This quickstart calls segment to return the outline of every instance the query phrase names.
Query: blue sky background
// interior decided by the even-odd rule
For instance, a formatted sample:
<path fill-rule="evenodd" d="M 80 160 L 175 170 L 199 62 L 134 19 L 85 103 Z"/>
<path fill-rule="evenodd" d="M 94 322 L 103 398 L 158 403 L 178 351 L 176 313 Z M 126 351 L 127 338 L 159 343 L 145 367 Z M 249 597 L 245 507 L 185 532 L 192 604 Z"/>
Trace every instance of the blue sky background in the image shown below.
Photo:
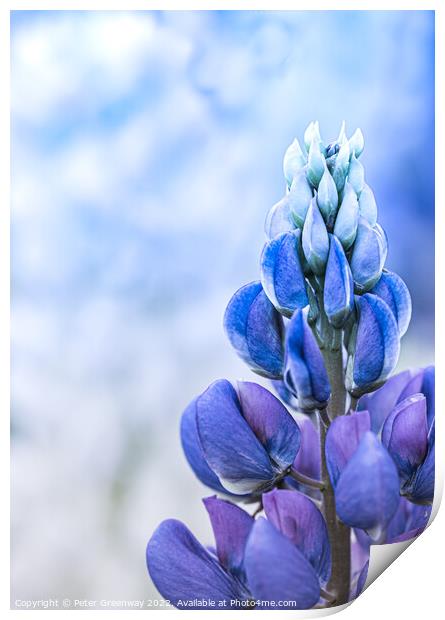
<path fill-rule="evenodd" d="M 130 598 L 155 595 L 143 566 L 145 542 L 158 522 L 169 515 L 182 519 L 210 543 L 210 530 L 198 498 L 208 494 L 187 469 L 179 446 L 178 419 L 186 403 L 216 377 L 250 376 L 226 343 L 221 325 L 225 304 L 236 287 L 258 277 L 258 256 L 264 241 L 263 224 L 266 212 L 283 194 L 282 155 L 294 136 L 301 137 L 309 120 L 319 119 L 323 137 L 334 139 L 344 118 L 350 135 L 359 125 L 367 142 L 362 158 L 390 243 L 388 266 L 402 275 L 411 289 L 414 305 L 413 322 L 404 342 L 400 367 L 428 363 L 433 359 L 434 151 L 434 15 L 430 12 L 21 12 L 12 15 L 12 190 L 13 398 L 13 597 Z"/>

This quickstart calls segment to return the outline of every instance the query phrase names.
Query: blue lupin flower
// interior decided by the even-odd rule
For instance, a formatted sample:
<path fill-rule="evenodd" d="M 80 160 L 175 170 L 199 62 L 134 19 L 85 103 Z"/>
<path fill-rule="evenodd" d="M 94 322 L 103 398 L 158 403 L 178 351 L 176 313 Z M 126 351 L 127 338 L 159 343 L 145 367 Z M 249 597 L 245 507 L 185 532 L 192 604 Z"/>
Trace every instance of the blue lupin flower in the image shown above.
<path fill-rule="evenodd" d="M 398 360 L 400 349 L 399 331 L 393 314 L 387 304 L 377 296 L 368 293 L 355 299 L 359 316 L 354 335 L 350 340 L 349 347 L 352 351 L 349 358 L 346 375 L 347 388 L 354 396 L 359 396 L 366 392 L 372 391 L 385 381 L 396 365 Z"/>
<path fill-rule="evenodd" d="M 372 288 L 370 292 L 378 296 L 385 301 L 391 310 L 397 322 L 400 337 L 402 337 L 407 331 L 411 317 L 412 306 L 411 299 L 408 289 L 402 278 L 396 274 L 385 269 L 376 285 Z"/>
<path fill-rule="evenodd" d="M 386 450 L 371 431 L 367 431 L 363 434 L 357 449 L 347 463 L 340 475 L 335 486 L 335 494 L 337 515 L 343 522 L 351 527 L 357 527 L 365 530 L 374 538 L 379 538 L 396 511 L 399 503 L 399 479 L 397 470 L 392 459 Z"/>
<path fill-rule="evenodd" d="M 163 521 L 154 532 L 147 546 L 146 553 L 147 568 L 154 584 L 163 597 L 179 608 L 196 609 L 202 607 L 202 601 L 210 600 L 216 605 L 224 603 L 241 607 L 242 602 L 249 600 L 251 596 L 245 585 L 244 558 L 245 546 L 254 522 L 253 518 L 240 508 L 223 500 L 209 498 L 204 501 L 210 516 L 216 540 L 216 556 L 205 548 L 182 522 L 174 519 Z"/>
<path fill-rule="evenodd" d="M 364 148 L 364 139 L 362 131 L 358 128 L 354 133 L 349 140 L 349 144 L 351 152 L 355 155 L 356 158 L 359 158 Z"/>
<path fill-rule="evenodd" d="M 356 290 L 359 294 L 369 291 L 377 282 L 381 275 L 387 254 L 387 243 L 385 234 L 377 223 L 373 228 L 366 219 L 360 217 L 358 223 L 357 232 L 350 262 Z"/>
<path fill-rule="evenodd" d="M 428 428 L 427 411 L 427 401 L 424 395 L 419 393 L 408 397 L 397 404 L 386 419 L 382 431 L 382 442 L 386 446 L 398 469 L 401 483 L 401 493 L 414 502 L 423 504 L 432 502 L 434 493 L 434 467 L 432 466 L 434 450 L 434 420 L 431 429 Z"/>
<path fill-rule="evenodd" d="M 265 222 L 264 228 L 267 238 L 272 239 L 283 232 L 287 232 L 295 228 L 294 222 L 290 212 L 289 198 L 287 194 L 269 210 Z"/>
<path fill-rule="evenodd" d="M 283 160 L 283 171 L 288 187 L 290 187 L 295 176 L 306 164 L 306 157 L 305 157 L 297 139 L 294 139 L 293 141 L 286 151 Z"/>
<path fill-rule="evenodd" d="M 261 280 L 263 288 L 268 297 L 278 311 L 289 318 L 297 308 L 304 308 L 308 303 L 305 279 L 299 257 L 299 250 L 301 231 L 283 233 L 264 245 L 260 261 L 261 267 Z"/>
<path fill-rule="evenodd" d="M 318 186 L 317 201 L 318 206 L 322 214 L 328 228 L 332 229 L 336 218 L 338 207 L 338 194 L 336 186 L 328 167 L 325 167 L 322 177 Z"/>
<path fill-rule="evenodd" d="M 364 168 L 360 161 L 359 162 L 354 153 L 352 153 L 348 172 L 348 180 L 353 189 L 359 197 L 365 185 L 364 176 Z"/>
<path fill-rule="evenodd" d="M 283 325 L 281 316 L 270 301 L 264 291 L 260 282 L 252 282 L 238 289 L 229 302 L 224 315 L 224 326 L 229 340 L 237 353 L 249 366 L 252 370 L 261 375 L 271 378 L 280 378 L 282 374 L 283 358 L 283 350 L 282 341 Z"/>
<path fill-rule="evenodd" d="M 321 275 L 324 271 L 329 251 L 329 238 L 325 223 L 319 209 L 315 198 L 313 198 L 308 208 L 302 234 L 302 246 L 305 257 L 312 271 L 316 274 Z"/>
<path fill-rule="evenodd" d="M 309 206 L 313 197 L 312 189 L 307 179 L 305 170 L 303 169 L 295 174 L 294 178 L 287 197 L 290 216 L 297 227 L 303 228 Z"/>
<path fill-rule="evenodd" d="M 339 328 L 343 327 L 354 307 L 354 285 L 351 271 L 341 243 L 335 235 L 330 235 L 330 246 L 325 276 L 324 293 L 324 308 L 329 321 L 334 327 Z"/>
<path fill-rule="evenodd" d="M 213 488 L 238 495 L 261 493 L 271 488 L 286 475 L 294 461 L 300 446 L 300 428 L 279 400 L 263 387 L 249 382 L 237 382 L 237 391 L 226 379 L 215 382 L 185 409 L 181 423 L 181 433 L 183 448 L 190 465 L 199 479 Z M 209 477 L 209 470 L 214 475 Z"/>
<path fill-rule="evenodd" d="M 365 184 L 361 192 L 359 199 L 359 210 L 360 216 L 366 220 L 372 228 L 374 227 L 377 222 L 377 217 L 378 213 L 377 206 L 373 192 L 369 186 Z"/>
<path fill-rule="evenodd" d="M 299 406 L 304 412 L 325 407 L 330 396 L 330 387 L 328 377 L 321 353 L 311 329 L 307 323 L 306 314 L 297 309 L 287 327 L 285 346 L 285 360 L 284 381 L 287 387 L 298 399 Z"/>
<path fill-rule="evenodd" d="M 359 218 L 359 208 L 356 194 L 350 183 L 346 182 L 344 188 L 342 201 L 337 214 L 334 229 L 334 234 L 341 242 L 346 251 L 348 250 L 354 242 L 356 237 Z"/>
<path fill-rule="evenodd" d="M 274 490 L 263 495 L 263 507 L 268 520 L 280 531 L 296 545 L 311 564 L 322 584 L 328 583 L 331 572 L 331 557 L 327 526 L 321 513 L 312 500 L 297 491 L 289 490 Z"/>

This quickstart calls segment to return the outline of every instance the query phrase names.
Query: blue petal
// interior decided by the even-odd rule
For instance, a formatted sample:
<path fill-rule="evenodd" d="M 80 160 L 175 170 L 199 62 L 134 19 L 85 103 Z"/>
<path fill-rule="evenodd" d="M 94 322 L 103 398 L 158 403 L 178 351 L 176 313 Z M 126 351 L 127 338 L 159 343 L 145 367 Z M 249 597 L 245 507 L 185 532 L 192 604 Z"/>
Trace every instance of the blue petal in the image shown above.
<path fill-rule="evenodd" d="M 264 387 L 251 382 L 238 382 L 237 387 L 242 414 L 257 438 L 265 448 L 269 456 L 281 470 L 285 470 L 293 463 L 300 446 L 300 431 L 297 424 L 280 401 Z"/>
<path fill-rule="evenodd" d="M 319 208 L 328 227 L 332 229 L 333 223 L 334 223 L 338 208 L 338 192 L 334 181 L 327 167 L 326 167 L 320 182 L 317 195 L 317 203 Z"/>
<path fill-rule="evenodd" d="M 301 170 L 294 177 L 288 196 L 288 200 L 290 215 L 297 227 L 303 228 L 309 206 L 313 196 L 311 187 L 307 179 L 305 170 Z"/>
<path fill-rule="evenodd" d="M 358 448 L 351 458 L 338 479 L 335 491 L 337 513 L 339 518 L 347 525 L 364 529 L 376 536 L 380 535 L 395 513 L 399 502 L 399 477 L 394 463 L 386 450 L 380 443 L 372 432 L 368 431 L 363 435 Z"/>
<path fill-rule="evenodd" d="M 324 290 L 324 305 L 326 314 L 330 323 L 337 328 L 341 328 L 349 316 L 354 306 L 354 286 L 350 267 L 342 246 L 340 242 L 335 235 L 330 235 L 330 248 L 326 270 Z"/>
<path fill-rule="evenodd" d="M 182 446 L 188 462 L 198 479 L 207 486 L 219 492 L 228 493 L 221 484 L 217 476 L 210 468 L 204 456 L 198 433 L 196 421 L 196 403 L 198 399 L 196 397 L 184 411 L 181 420 L 180 431 Z"/>
<path fill-rule="evenodd" d="M 264 228 L 265 228 L 265 232 L 269 239 L 272 239 L 281 233 L 289 231 L 296 228 L 291 219 L 288 195 L 286 195 L 270 209 L 266 217 Z"/>
<path fill-rule="evenodd" d="M 282 337 L 283 325 L 281 317 L 267 297 L 263 290 L 260 282 L 252 282 L 239 289 L 230 300 L 224 316 L 224 326 L 229 339 L 237 354 L 257 373 L 270 378 L 281 378 L 283 359 Z"/>
<path fill-rule="evenodd" d="M 263 495 L 263 504 L 266 516 L 271 523 L 298 547 L 311 564 L 321 580 L 325 583 L 329 580 L 331 569 L 331 557 L 328 533 L 325 521 L 320 511 L 311 500 L 299 492 L 290 490 L 274 490 Z"/>
<path fill-rule="evenodd" d="M 204 499 L 203 501 L 209 515 L 216 543 L 216 550 L 217 556 L 222 566 L 231 573 L 237 576 L 244 582 L 245 580 L 243 563 L 246 543 L 255 520 L 246 512 L 234 504 L 213 496 Z"/>
<path fill-rule="evenodd" d="M 319 601 L 320 591 L 319 582 L 314 569 L 298 548 L 285 536 L 278 531 L 274 526 L 263 518 L 259 518 L 256 522 L 249 537 L 246 548 L 245 561 L 246 574 L 250 590 L 255 599 L 277 603 L 290 600 L 290 606 L 296 609 L 309 609 Z"/>
<path fill-rule="evenodd" d="M 377 222 L 377 216 L 378 214 L 377 207 L 374 195 L 370 187 L 366 183 L 360 195 L 359 202 L 359 208 L 360 216 L 364 218 L 370 225 L 373 228 Z"/>
<path fill-rule="evenodd" d="M 364 178 L 364 168 L 362 164 L 357 159 L 354 153 L 352 154 L 349 167 L 348 176 L 348 180 L 354 191 L 359 197 L 365 185 Z"/>
<path fill-rule="evenodd" d="M 397 465 L 401 478 L 404 482 L 411 477 L 417 467 L 424 461 L 428 447 L 428 432 L 426 412 L 426 398 L 421 394 L 416 394 L 405 399 L 397 405 L 385 421 L 382 432 L 382 442 L 386 447 Z"/>
<path fill-rule="evenodd" d="M 271 380 L 271 383 L 274 389 L 280 398 L 285 404 L 294 409 L 298 409 L 298 400 L 286 386 L 283 380 Z"/>
<path fill-rule="evenodd" d="M 393 313 L 397 323 L 400 337 L 406 333 L 411 317 L 412 306 L 411 299 L 407 286 L 397 274 L 389 271 L 384 271 L 376 285 L 372 288 L 371 293 L 375 294 L 385 301 Z"/>
<path fill-rule="evenodd" d="M 411 539 L 419 535 L 426 527 L 431 514 L 432 506 L 423 506 L 414 504 L 403 497 L 402 496 L 397 510 L 387 527 L 384 543 L 387 544 Z"/>
<path fill-rule="evenodd" d="M 286 150 L 283 161 L 283 170 L 286 181 L 289 187 L 290 187 L 295 176 L 306 164 L 306 157 L 305 157 L 297 139 L 296 138 Z"/>
<path fill-rule="evenodd" d="M 309 149 L 307 165 L 307 176 L 313 187 L 317 188 L 325 170 L 326 166 L 325 159 L 321 152 L 319 140 L 314 135 Z"/>
<path fill-rule="evenodd" d="M 288 388 L 297 395 L 300 407 L 304 410 L 309 410 L 325 406 L 330 396 L 330 386 L 322 355 L 310 328 L 307 323 L 305 315 L 301 310 L 297 310 L 287 326 L 286 339 L 285 381 Z"/>
<path fill-rule="evenodd" d="M 321 471 L 320 438 L 319 434 L 311 420 L 307 418 L 299 422 L 299 426 L 301 433 L 301 444 L 293 465 L 294 469 L 303 474 L 316 480 L 320 479 Z"/>
<path fill-rule="evenodd" d="M 309 303 L 306 291 L 306 284 L 298 253 L 301 231 L 283 233 L 265 245 L 261 257 L 261 280 L 264 291 L 277 310 L 289 318 L 297 308 L 303 308 Z"/>
<path fill-rule="evenodd" d="M 357 198 L 355 191 L 349 183 L 345 183 L 345 187 L 342 202 L 338 211 L 334 228 L 334 234 L 339 239 L 346 251 L 352 246 L 356 237 L 359 218 L 359 210 Z"/>
<path fill-rule="evenodd" d="M 384 381 L 394 369 L 397 363 L 400 350 L 399 332 L 393 315 L 386 303 L 376 296 L 371 294 L 366 294 L 355 299 L 359 310 L 359 319 L 355 343 L 355 351 L 352 369 L 353 391 L 358 394 L 375 389 L 379 383 Z M 348 381 L 350 384 L 350 373 L 348 372 Z"/>
<path fill-rule="evenodd" d="M 357 585 L 355 594 L 355 598 L 357 598 L 362 592 L 366 583 L 366 581 L 369 569 L 369 560 L 368 560 L 362 569 L 359 576 L 357 581 Z"/>
<path fill-rule="evenodd" d="M 341 416 L 334 419 L 329 428 L 327 433 L 325 446 L 326 464 L 332 485 L 335 487 L 340 475 L 357 449 L 364 434 L 370 430 L 370 417 L 368 411 L 360 411 L 347 416 Z"/>
<path fill-rule="evenodd" d="M 216 602 L 235 600 L 245 598 L 237 582 L 225 572 L 214 557 L 202 546 L 185 525 L 176 520 L 171 519 L 161 523 L 154 533 L 147 546 L 146 555 L 147 567 L 154 584 L 163 597 L 177 607 L 182 607 L 181 602 L 192 601 L 196 599 L 210 599 Z"/>
<path fill-rule="evenodd" d="M 410 381 L 405 386 L 399 397 L 398 402 L 400 402 L 407 397 L 419 392 L 424 394 L 427 400 L 427 411 L 428 427 L 430 429 L 435 417 L 435 370 L 434 366 L 429 366 L 416 372 L 415 372 Z"/>
<path fill-rule="evenodd" d="M 227 380 L 220 380 L 215 382 L 199 397 L 196 405 L 197 409 L 197 427 L 204 455 L 210 467 L 217 475 L 224 487 L 235 494 L 242 494 L 254 492 L 265 486 L 271 486 L 275 477 L 276 473 L 264 448 L 258 440 L 241 413 L 238 398 L 232 385 Z"/>
<path fill-rule="evenodd" d="M 360 293 L 369 291 L 377 282 L 381 275 L 386 258 L 387 252 L 387 245 L 386 238 L 377 224 L 374 228 L 363 218 L 359 218 L 357 233 L 352 253 L 351 262 L 351 269 L 355 284 L 356 291 Z"/>
<path fill-rule="evenodd" d="M 311 202 L 307 212 L 302 235 L 302 243 L 304 254 L 309 265 L 313 272 L 319 275 L 323 274 L 328 256 L 329 248 L 329 240 L 327 230 L 322 216 L 314 198 Z"/>

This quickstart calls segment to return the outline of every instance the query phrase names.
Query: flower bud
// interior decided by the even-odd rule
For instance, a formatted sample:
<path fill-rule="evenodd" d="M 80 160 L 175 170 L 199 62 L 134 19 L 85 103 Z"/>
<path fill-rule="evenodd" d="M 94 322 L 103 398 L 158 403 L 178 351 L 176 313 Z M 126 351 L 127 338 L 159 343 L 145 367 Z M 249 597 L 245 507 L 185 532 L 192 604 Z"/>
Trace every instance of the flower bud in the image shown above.
<path fill-rule="evenodd" d="M 348 350 L 350 356 L 348 360 L 346 375 L 346 382 L 347 388 L 355 397 L 376 389 L 383 383 L 394 369 L 398 360 L 400 349 L 400 344 L 398 328 L 393 314 L 387 304 L 381 299 L 375 295 L 368 293 L 362 296 L 356 296 L 356 305 L 359 314 L 358 323 L 354 328 L 349 341 Z"/>
<path fill-rule="evenodd" d="M 317 188 L 321 179 L 326 168 L 326 164 L 325 159 L 320 149 L 320 145 L 317 139 L 314 137 L 311 143 L 308 156 L 307 176 L 313 187 Z"/>
<path fill-rule="evenodd" d="M 329 240 L 327 230 L 323 218 L 317 205 L 315 197 L 311 202 L 305 218 L 302 236 L 302 244 L 305 257 L 310 267 L 315 274 L 320 275 L 324 272 L 329 250 Z"/>
<path fill-rule="evenodd" d="M 308 208 L 313 196 L 312 189 L 307 179 L 305 170 L 303 169 L 298 172 L 294 177 L 289 193 L 287 196 L 290 215 L 292 219 L 299 228 L 303 228 Z"/>
<path fill-rule="evenodd" d="M 362 164 L 356 158 L 354 152 L 351 157 L 348 174 L 348 179 L 356 194 L 360 196 L 365 184 L 364 179 L 364 168 Z"/>
<path fill-rule="evenodd" d="M 296 227 L 290 214 L 289 197 L 286 195 L 270 209 L 266 217 L 264 228 L 266 234 L 269 239 L 272 239 L 281 233 L 289 231 Z"/>
<path fill-rule="evenodd" d="M 224 326 L 229 340 L 237 353 L 249 366 L 254 372 L 269 378 L 278 379 L 282 377 L 283 355 L 282 337 L 283 329 L 283 324 L 281 316 L 271 303 L 263 290 L 260 282 L 252 282 L 238 289 L 229 302 L 224 315 Z"/>
<path fill-rule="evenodd" d="M 332 175 L 335 183 L 337 187 L 338 192 L 342 191 L 344 186 L 349 167 L 350 151 L 349 142 L 345 141 L 341 146 L 336 158 L 334 166 Z"/>
<path fill-rule="evenodd" d="M 354 288 L 352 274 L 345 254 L 342 245 L 335 235 L 330 235 L 330 246 L 328 259 L 326 269 L 324 289 L 324 308 L 329 321 L 335 328 L 341 328 L 349 316 L 354 306 Z"/>
<path fill-rule="evenodd" d="M 359 217 L 359 208 L 356 193 L 350 184 L 346 182 L 344 189 L 342 202 L 338 211 L 334 229 L 334 234 L 341 242 L 346 251 L 348 250 L 354 242 L 356 237 Z"/>
<path fill-rule="evenodd" d="M 358 128 L 354 133 L 349 140 L 349 143 L 351 151 L 355 156 L 357 158 L 359 158 L 364 148 L 364 139 L 362 131 Z"/>
<path fill-rule="evenodd" d="M 321 138 L 319 128 L 319 121 L 311 121 L 305 131 L 304 136 L 304 143 L 306 151 L 309 152 L 311 144 L 314 139 L 321 147 Z"/>
<path fill-rule="evenodd" d="M 300 243 L 301 231 L 282 233 L 264 246 L 261 258 L 261 280 L 263 288 L 268 297 L 278 311 L 289 318 L 297 308 L 304 308 L 308 303 L 305 279 L 299 258 L 298 247 Z"/>
<path fill-rule="evenodd" d="M 409 291 L 403 280 L 396 274 L 385 269 L 376 285 L 372 288 L 370 292 L 378 296 L 385 301 L 391 310 L 397 322 L 400 338 L 406 333 L 411 317 L 412 305 Z"/>
<path fill-rule="evenodd" d="M 346 123 L 343 119 L 341 126 L 338 138 L 337 139 L 337 143 L 341 146 L 347 141 L 346 132 Z"/>
<path fill-rule="evenodd" d="M 377 207 L 374 195 L 370 187 L 366 183 L 361 192 L 359 200 L 359 208 L 360 216 L 367 220 L 371 227 L 374 227 L 377 222 Z"/>
<path fill-rule="evenodd" d="M 287 327 L 285 346 L 285 366 L 284 379 L 287 387 L 298 399 L 299 406 L 302 410 L 307 411 L 325 407 L 330 396 L 330 388 L 329 381 L 321 353 L 311 329 L 307 323 L 306 313 L 297 309 Z"/>
<path fill-rule="evenodd" d="M 355 285 L 355 290 L 359 293 L 367 292 L 376 284 L 381 275 L 386 258 L 387 252 L 387 243 L 385 234 L 382 228 L 377 224 L 373 227 L 363 218 L 359 218 L 356 238 L 350 262 Z"/>
<path fill-rule="evenodd" d="M 318 186 L 317 201 L 318 206 L 323 216 L 327 226 L 332 229 L 338 209 L 338 192 L 334 181 L 327 167 L 325 167 L 322 177 Z"/>
<path fill-rule="evenodd" d="M 297 139 L 295 139 L 287 149 L 283 161 L 283 171 L 288 187 L 290 187 L 294 177 L 306 164 L 306 158 Z"/>

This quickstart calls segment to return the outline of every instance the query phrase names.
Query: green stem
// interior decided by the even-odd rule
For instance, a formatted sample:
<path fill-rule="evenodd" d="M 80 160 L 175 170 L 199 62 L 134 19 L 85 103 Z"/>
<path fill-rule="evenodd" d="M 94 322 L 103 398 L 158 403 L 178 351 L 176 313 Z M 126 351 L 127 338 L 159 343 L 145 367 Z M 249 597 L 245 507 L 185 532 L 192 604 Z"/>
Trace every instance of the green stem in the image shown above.
<path fill-rule="evenodd" d="M 314 479 L 303 474 L 294 469 L 289 470 L 289 475 L 294 479 L 300 483 L 306 486 L 323 491 L 325 486 L 324 482 Z"/>
<path fill-rule="evenodd" d="M 327 428 L 326 421 L 345 414 L 346 400 L 346 390 L 344 386 L 342 350 L 340 347 L 338 350 L 324 349 L 322 351 L 331 386 L 331 399 L 328 406 L 328 416 L 319 414 L 319 419 L 321 446 L 321 477 L 325 485 L 323 496 L 324 515 L 326 520 L 331 548 L 332 568 L 331 577 L 326 589 L 335 595 L 335 605 L 345 604 L 349 599 L 351 564 L 351 529 L 337 519 L 334 491 L 327 470 L 325 447 Z"/>

